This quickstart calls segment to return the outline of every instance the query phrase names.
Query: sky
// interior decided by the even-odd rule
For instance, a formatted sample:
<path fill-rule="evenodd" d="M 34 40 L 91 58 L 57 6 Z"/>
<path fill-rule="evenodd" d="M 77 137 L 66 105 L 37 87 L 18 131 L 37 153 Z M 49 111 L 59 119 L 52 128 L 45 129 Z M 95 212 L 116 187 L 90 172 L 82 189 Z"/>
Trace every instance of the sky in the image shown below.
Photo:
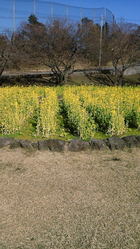
<path fill-rule="evenodd" d="M 68 3 L 74 5 L 93 8 L 98 8 L 103 7 L 107 8 L 112 11 L 117 19 L 123 18 L 130 22 L 135 22 L 139 24 L 140 24 L 140 0 L 55 0 L 55 2 Z"/>
<path fill-rule="evenodd" d="M 140 25 L 140 0 L 86 0 L 49 0 L 47 1 L 54 2 L 81 7 L 86 8 L 99 8 L 104 7 L 109 9 L 114 14 L 117 21 L 123 20 L 129 22 L 136 23 Z M 25 21 L 30 14 L 33 13 L 34 5 L 33 3 L 36 2 L 36 12 L 41 13 L 42 17 L 44 16 L 46 18 L 47 9 L 49 9 L 48 5 L 46 4 L 47 0 L 4 0 L 0 0 L 0 31 L 8 28 L 13 29 L 14 23 L 12 19 L 13 11 L 13 2 L 15 1 L 16 3 L 16 28 L 21 22 Z M 74 9 L 71 9 L 71 16 L 75 17 L 76 16 L 78 12 L 74 12 Z M 87 15 L 86 11 L 83 15 Z M 38 4 L 38 1 L 40 1 L 40 4 Z M 61 12 L 61 6 L 59 12 Z M 91 13 L 91 11 L 88 12 Z"/>

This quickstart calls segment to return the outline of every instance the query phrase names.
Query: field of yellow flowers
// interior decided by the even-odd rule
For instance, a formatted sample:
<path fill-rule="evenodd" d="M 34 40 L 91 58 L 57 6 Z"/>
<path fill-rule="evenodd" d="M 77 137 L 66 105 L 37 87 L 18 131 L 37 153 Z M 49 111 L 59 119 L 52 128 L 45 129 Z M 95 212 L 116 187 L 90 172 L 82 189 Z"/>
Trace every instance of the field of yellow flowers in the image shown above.
<path fill-rule="evenodd" d="M 120 136 L 128 133 L 129 129 L 139 132 L 140 128 L 140 87 L 105 87 L 83 86 L 51 87 L 39 87 L 36 86 L 32 87 L 6 87 L 0 89 L 0 135 L 17 135 L 46 138 L 55 137 L 67 137 L 68 134 L 85 139 L 89 139 L 99 133 L 105 134 L 109 136 L 116 135 Z"/>

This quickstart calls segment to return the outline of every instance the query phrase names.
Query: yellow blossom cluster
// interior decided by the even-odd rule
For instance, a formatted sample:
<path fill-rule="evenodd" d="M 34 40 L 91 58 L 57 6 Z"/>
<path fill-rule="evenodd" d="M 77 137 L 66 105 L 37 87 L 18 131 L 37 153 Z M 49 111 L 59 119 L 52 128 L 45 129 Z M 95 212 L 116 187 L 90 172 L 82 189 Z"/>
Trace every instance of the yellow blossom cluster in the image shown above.
<path fill-rule="evenodd" d="M 71 134 L 78 136 L 83 139 L 88 139 L 94 136 L 95 132 L 101 132 L 112 135 L 122 135 L 126 133 L 129 128 L 140 129 L 140 87 L 106 87 L 84 86 L 56 87 L 58 88 L 48 87 L 40 87 L 35 86 L 31 87 L 5 87 L 0 89 L 0 134 L 6 135 L 11 134 L 22 133 L 26 128 L 32 130 L 33 135 L 44 137 L 56 136 L 68 129 Z"/>
<path fill-rule="evenodd" d="M 125 133 L 129 127 L 132 128 L 140 128 L 140 87 L 103 87 L 83 86 L 78 87 L 72 87 L 71 92 L 77 96 L 78 96 L 81 101 L 82 105 L 86 110 L 94 121 L 96 125 L 96 130 L 101 131 L 108 134 L 115 135 L 121 135 Z"/>
<path fill-rule="evenodd" d="M 55 133 L 57 128 L 57 122 L 58 104 L 56 92 L 52 88 L 34 87 L 7 87 L 1 88 L 0 97 L 0 133 L 5 134 L 19 133 L 26 127 L 30 125 L 34 125 L 34 131 L 36 135 L 48 136 Z"/>
<path fill-rule="evenodd" d="M 64 106 L 68 121 L 68 125 L 70 130 L 81 138 L 83 139 L 87 139 L 94 136 L 95 128 L 95 124 L 93 119 L 91 119 L 88 113 L 85 108 L 81 104 L 79 96 L 73 93 L 73 88 L 68 88 L 70 89 L 65 89 L 63 95 L 63 102 Z"/>

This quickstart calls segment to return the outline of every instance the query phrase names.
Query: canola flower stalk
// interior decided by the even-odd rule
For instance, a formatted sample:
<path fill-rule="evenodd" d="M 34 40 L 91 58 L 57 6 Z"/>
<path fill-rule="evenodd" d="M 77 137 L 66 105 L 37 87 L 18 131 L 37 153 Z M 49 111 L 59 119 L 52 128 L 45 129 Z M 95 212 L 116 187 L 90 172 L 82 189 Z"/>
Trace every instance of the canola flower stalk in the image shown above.
<path fill-rule="evenodd" d="M 126 133 L 128 128 L 140 129 L 140 87 L 106 87 L 84 86 L 80 86 L 60 87 L 56 88 L 50 87 L 40 87 L 36 86 L 28 87 L 7 87 L 1 88 L 0 95 L 0 134 L 6 135 L 11 134 L 22 133 L 25 129 L 30 127 L 33 132 L 34 136 L 49 137 L 54 136 L 54 137 L 61 133 L 61 124 L 60 120 L 66 119 L 71 133 L 83 139 L 88 139 L 94 136 L 95 132 L 101 131 L 104 133 L 112 135 L 122 135 Z M 60 116 L 60 99 L 66 112 L 67 117 Z"/>

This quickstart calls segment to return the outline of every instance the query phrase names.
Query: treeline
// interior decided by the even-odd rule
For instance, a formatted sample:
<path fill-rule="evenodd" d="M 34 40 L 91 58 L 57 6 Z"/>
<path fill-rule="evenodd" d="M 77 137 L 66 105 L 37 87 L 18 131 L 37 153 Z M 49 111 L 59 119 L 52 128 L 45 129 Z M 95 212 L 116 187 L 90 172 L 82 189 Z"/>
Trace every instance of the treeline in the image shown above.
<path fill-rule="evenodd" d="M 107 79 L 108 82 L 113 85 L 123 85 L 123 81 L 124 71 L 129 67 L 140 61 L 140 26 L 133 28 L 133 25 L 129 25 L 125 24 L 121 25 L 105 23 L 102 27 L 86 17 L 82 19 L 80 23 L 76 24 L 69 23 L 67 20 L 53 20 L 46 24 L 40 23 L 35 15 L 31 15 L 26 23 L 22 23 L 15 33 L 0 34 L 0 76 L 2 76 L 4 70 L 11 69 L 21 70 L 26 67 L 33 68 L 44 68 L 48 69 L 52 72 L 51 79 L 55 84 L 63 84 L 67 81 L 69 76 L 73 73 L 75 67 L 80 64 L 86 65 L 86 69 L 91 68 L 98 68 L 98 77 L 102 76 Z M 101 69 L 102 67 L 108 65 L 114 69 L 112 75 L 108 73 L 104 74 Z M 95 76 L 92 72 L 86 75 L 90 78 Z"/>

